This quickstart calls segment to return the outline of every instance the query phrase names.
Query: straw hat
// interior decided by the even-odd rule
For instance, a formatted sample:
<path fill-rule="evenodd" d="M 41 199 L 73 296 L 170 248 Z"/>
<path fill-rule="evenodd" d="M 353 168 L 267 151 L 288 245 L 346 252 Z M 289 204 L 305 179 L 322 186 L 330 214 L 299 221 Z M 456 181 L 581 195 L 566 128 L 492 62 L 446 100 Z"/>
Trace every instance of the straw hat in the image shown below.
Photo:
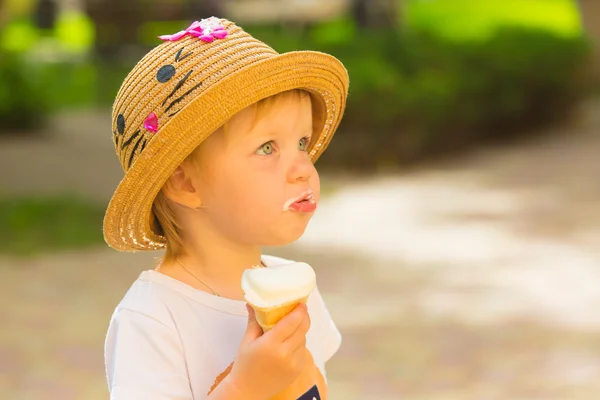
<path fill-rule="evenodd" d="M 341 120 L 348 90 L 348 75 L 342 64 L 334 57 L 320 52 L 302 51 L 279 54 L 262 42 L 254 38 L 230 21 L 213 17 L 193 24 L 184 31 L 160 37 L 164 42 L 146 54 L 127 76 L 118 93 L 113 108 L 112 118 L 113 138 L 117 154 L 125 173 L 108 206 L 104 220 L 104 239 L 111 247 L 123 251 L 152 250 L 164 248 L 167 240 L 152 230 L 152 206 L 155 198 L 172 173 L 197 146 L 235 114 L 250 105 L 264 98 L 292 89 L 303 89 L 311 94 L 315 119 L 314 139 L 308 150 L 311 160 L 315 162 L 326 148 Z"/>

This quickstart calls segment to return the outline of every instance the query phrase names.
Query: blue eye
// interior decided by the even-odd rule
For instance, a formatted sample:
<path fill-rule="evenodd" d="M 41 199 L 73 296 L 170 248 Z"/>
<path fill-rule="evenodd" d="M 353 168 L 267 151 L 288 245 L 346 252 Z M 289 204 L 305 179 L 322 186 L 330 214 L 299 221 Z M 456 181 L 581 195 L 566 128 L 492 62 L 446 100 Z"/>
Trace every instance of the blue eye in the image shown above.
<path fill-rule="evenodd" d="M 299 142 L 299 149 L 302 151 L 307 151 L 309 143 L 310 143 L 310 137 L 303 137 Z"/>
<path fill-rule="evenodd" d="M 266 142 L 268 143 L 264 143 L 257 151 L 258 154 L 270 155 L 273 151 L 273 146 L 272 142 Z"/>

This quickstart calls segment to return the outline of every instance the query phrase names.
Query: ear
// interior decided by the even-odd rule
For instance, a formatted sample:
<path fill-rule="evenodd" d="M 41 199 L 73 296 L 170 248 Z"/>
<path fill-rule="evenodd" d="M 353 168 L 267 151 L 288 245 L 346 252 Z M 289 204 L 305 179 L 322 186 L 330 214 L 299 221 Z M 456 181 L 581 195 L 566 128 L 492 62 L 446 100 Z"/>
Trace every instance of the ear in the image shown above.
<path fill-rule="evenodd" d="M 195 187 L 187 169 L 180 165 L 172 174 L 169 179 L 165 184 L 162 189 L 165 196 L 171 201 L 180 205 L 193 209 L 199 208 L 202 204 L 199 194 Z"/>

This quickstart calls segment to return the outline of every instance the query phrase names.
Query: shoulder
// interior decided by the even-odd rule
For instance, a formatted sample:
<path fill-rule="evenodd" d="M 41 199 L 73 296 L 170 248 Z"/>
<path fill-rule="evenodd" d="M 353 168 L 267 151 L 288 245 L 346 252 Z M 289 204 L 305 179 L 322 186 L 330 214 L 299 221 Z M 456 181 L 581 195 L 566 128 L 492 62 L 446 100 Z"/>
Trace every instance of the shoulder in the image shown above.
<path fill-rule="evenodd" d="M 140 274 L 138 279 L 132 284 L 114 311 L 113 318 L 128 316 L 142 316 L 160 323 L 169 327 L 173 327 L 172 307 L 172 303 L 176 301 L 177 293 L 168 287 L 157 282 L 154 275 L 156 271 L 145 271 Z"/>
<path fill-rule="evenodd" d="M 111 399 L 191 398 L 190 388 L 187 374 L 184 347 L 170 311 L 173 306 L 168 296 L 175 296 L 165 287 L 145 279 L 143 273 L 132 285 L 112 315 L 104 343 L 104 353 L 106 373 Z"/>
<path fill-rule="evenodd" d="M 105 340 L 105 354 L 107 365 L 118 362 L 118 356 L 127 358 L 134 354 L 141 357 L 138 353 L 156 353 L 158 349 L 155 345 L 157 341 L 165 344 L 170 343 L 173 349 L 180 348 L 179 334 L 173 315 L 174 301 L 170 298 L 175 295 L 169 292 L 169 288 L 159 284 L 148 278 L 148 274 L 155 271 L 143 271 L 140 276 L 131 286 L 112 314 Z"/>

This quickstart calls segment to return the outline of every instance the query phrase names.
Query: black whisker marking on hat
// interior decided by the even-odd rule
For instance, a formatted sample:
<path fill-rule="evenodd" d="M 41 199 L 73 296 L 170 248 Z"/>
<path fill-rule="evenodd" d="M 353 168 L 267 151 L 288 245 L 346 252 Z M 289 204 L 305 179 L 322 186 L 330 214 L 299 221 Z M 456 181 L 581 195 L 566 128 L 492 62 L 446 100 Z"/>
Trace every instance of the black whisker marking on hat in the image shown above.
<path fill-rule="evenodd" d="M 169 113 L 169 117 L 172 117 L 178 113 L 179 113 L 180 110 L 178 110 L 174 112 L 170 114 Z"/>
<path fill-rule="evenodd" d="M 118 145 L 118 138 L 119 136 L 116 131 L 113 130 L 113 143 L 116 145 Z"/>
<path fill-rule="evenodd" d="M 186 54 L 180 58 L 178 59 L 180 60 L 175 60 L 180 62 L 182 61 L 189 56 L 193 54 L 193 52 L 190 52 Z"/>
<path fill-rule="evenodd" d="M 137 130 L 127 141 L 123 142 L 121 146 L 121 150 L 122 150 L 127 146 L 137 137 L 140 132 L 140 130 Z"/>
<path fill-rule="evenodd" d="M 144 138 L 143 134 L 139 139 L 134 146 L 134 147 L 131 152 L 129 157 L 128 168 L 130 168 L 133 160 L 133 157 L 137 149 L 140 144 L 144 139 Z"/>
<path fill-rule="evenodd" d="M 189 77 L 193 70 L 190 70 L 177 84 L 172 91 L 163 102 L 162 105 L 163 106 L 164 106 L 169 98 L 173 96 L 178 89 L 182 87 L 185 82 Z"/>
<path fill-rule="evenodd" d="M 144 140 L 140 148 L 140 154 L 142 153 L 146 146 L 148 142 L 148 140 Z"/>
<path fill-rule="evenodd" d="M 172 101 L 170 105 L 165 109 L 165 113 L 166 112 L 174 106 L 174 105 L 183 100 L 183 98 L 189 94 L 194 90 L 199 87 L 202 83 L 203 82 L 200 82 L 178 98 Z"/>
<path fill-rule="evenodd" d="M 183 60 L 192 54 L 194 53 L 192 52 L 190 52 L 186 54 L 183 56 L 181 56 L 182 50 L 183 52 L 184 47 L 183 47 L 176 53 L 175 60 L 177 62 L 181 61 Z"/>
<path fill-rule="evenodd" d="M 175 59 L 175 61 L 179 61 L 179 58 L 184 48 L 183 46 L 176 54 Z"/>

